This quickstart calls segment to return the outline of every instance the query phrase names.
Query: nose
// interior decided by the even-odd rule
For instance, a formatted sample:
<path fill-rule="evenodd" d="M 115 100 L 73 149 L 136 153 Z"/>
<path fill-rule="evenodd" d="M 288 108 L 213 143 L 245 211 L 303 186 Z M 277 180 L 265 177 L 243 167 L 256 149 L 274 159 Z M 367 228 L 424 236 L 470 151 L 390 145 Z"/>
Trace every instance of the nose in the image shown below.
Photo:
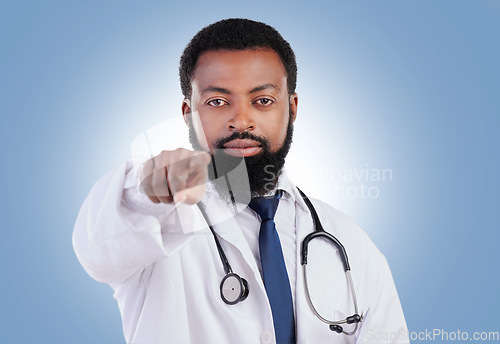
<path fill-rule="evenodd" d="M 227 129 L 230 131 L 242 132 L 247 131 L 253 131 L 255 128 L 255 122 L 253 116 L 251 107 L 246 104 L 233 104 L 233 110 L 230 115 L 229 119 L 227 123 Z"/>

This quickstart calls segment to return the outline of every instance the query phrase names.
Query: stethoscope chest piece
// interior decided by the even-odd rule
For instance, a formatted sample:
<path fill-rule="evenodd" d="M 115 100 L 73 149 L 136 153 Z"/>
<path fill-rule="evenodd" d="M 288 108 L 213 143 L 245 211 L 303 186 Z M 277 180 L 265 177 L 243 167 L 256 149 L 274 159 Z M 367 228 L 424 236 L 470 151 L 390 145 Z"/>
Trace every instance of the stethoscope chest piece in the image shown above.
<path fill-rule="evenodd" d="M 233 305 L 237 303 L 246 299 L 249 293 L 249 286 L 247 281 L 236 274 L 232 273 L 228 273 L 222 280 L 220 285 L 220 289 L 221 297 L 226 304 Z"/>

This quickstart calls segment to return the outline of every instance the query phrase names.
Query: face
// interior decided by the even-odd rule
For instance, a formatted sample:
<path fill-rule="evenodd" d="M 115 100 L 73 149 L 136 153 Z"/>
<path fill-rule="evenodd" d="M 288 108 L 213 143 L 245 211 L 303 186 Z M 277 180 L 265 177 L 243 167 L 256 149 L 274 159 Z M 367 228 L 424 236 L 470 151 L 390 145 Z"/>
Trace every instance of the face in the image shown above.
<path fill-rule="evenodd" d="M 285 70 L 278 55 L 271 49 L 261 49 L 245 51 L 210 51 L 200 56 L 192 83 L 192 98 L 183 102 L 183 113 L 190 130 L 190 140 L 194 149 L 210 151 L 215 167 L 209 170 L 210 178 L 215 184 L 218 177 L 231 172 L 244 158 L 246 166 L 249 190 L 245 188 L 246 183 L 242 182 L 232 188 L 230 193 L 224 190 L 224 183 L 220 188 L 216 185 L 221 195 L 230 197 L 233 201 L 243 201 L 250 192 L 253 196 L 262 195 L 274 188 L 290 147 L 297 107 L 297 94 L 288 95 Z"/>
<path fill-rule="evenodd" d="M 282 146 L 286 136 L 289 121 L 295 121 L 297 106 L 297 94 L 288 95 L 286 73 L 279 56 L 271 49 L 258 49 L 242 51 L 208 51 L 200 56 L 192 80 L 192 95 L 190 100 L 184 100 L 182 109 L 187 124 L 188 116 L 192 113 L 194 130 L 202 148 L 214 154 L 214 148 L 220 148 L 230 156 L 248 157 L 261 154 L 265 148 L 272 152 L 277 152 Z M 230 139 L 246 132 L 263 140 L 261 141 L 246 138 Z M 266 141 L 267 147 L 262 142 Z"/>

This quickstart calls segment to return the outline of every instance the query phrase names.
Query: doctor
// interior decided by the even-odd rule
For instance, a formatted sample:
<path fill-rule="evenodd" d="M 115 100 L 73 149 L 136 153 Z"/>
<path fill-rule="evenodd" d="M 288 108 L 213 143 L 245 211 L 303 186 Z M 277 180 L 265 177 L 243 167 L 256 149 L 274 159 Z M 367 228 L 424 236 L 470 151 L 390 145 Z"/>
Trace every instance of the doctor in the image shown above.
<path fill-rule="evenodd" d="M 342 243 L 349 257 L 353 284 L 362 321 L 358 324 L 342 324 L 345 333 L 357 329 L 353 335 L 335 332 L 315 315 L 307 298 L 300 252 L 303 239 L 315 230 L 312 214 L 304 199 L 284 171 L 283 166 L 292 141 L 293 125 L 297 115 L 298 96 L 295 92 L 297 69 L 294 54 L 290 46 L 275 29 L 265 24 L 244 19 L 228 19 L 213 24 L 200 31 L 187 46 L 181 58 L 180 69 L 181 86 L 184 96 L 182 111 L 194 150 L 165 151 L 147 161 L 137 169 L 128 161 L 98 181 L 83 204 L 75 225 L 73 243 L 76 254 L 84 269 L 96 280 L 111 285 L 122 316 L 124 336 L 128 343 L 407 343 L 407 329 L 395 286 L 386 260 L 363 231 L 350 219 L 330 206 L 317 200 L 311 200 L 324 228 Z M 337 249 L 324 240 L 315 240 L 309 246 L 307 278 L 312 304 L 325 319 L 341 320 L 355 313 L 352 296 Z M 243 287 L 241 298 L 234 303 L 224 299 L 220 284 L 228 273 L 223 254 L 234 273 L 244 279 L 244 284 L 229 285 L 231 290 Z"/>

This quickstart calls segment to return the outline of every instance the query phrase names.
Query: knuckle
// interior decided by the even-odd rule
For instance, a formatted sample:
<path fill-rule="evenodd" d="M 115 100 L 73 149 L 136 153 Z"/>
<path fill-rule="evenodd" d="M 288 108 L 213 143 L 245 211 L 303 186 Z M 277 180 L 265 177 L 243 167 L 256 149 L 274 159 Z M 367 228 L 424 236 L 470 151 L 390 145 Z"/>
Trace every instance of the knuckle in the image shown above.
<path fill-rule="evenodd" d="M 172 177 L 174 178 L 169 178 L 168 182 L 170 187 L 170 189 L 172 192 L 174 194 L 183 189 L 184 187 L 184 185 L 183 180 L 177 177 Z"/>
<path fill-rule="evenodd" d="M 172 172 L 167 175 L 167 179 L 169 183 L 179 183 L 177 182 L 181 181 L 181 177 L 178 171 L 173 171 L 173 174 Z"/>
<path fill-rule="evenodd" d="M 160 154 L 158 155 L 164 157 L 168 156 L 172 154 L 172 151 L 170 150 L 162 150 Z"/>
<path fill-rule="evenodd" d="M 172 151 L 172 156 L 177 157 L 175 158 L 180 159 L 184 156 L 189 152 L 187 149 L 182 148 L 178 148 Z"/>
<path fill-rule="evenodd" d="M 164 189 L 165 189 L 166 181 L 165 179 L 164 179 L 157 178 L 152 181 L 152 188 L 155 193 L 158 192 L 159 192 Z"/>
<path fill-rule="evenodd" d="M 176 149 L 175 148 L 174 152 L 179 153 L 183 153 L 189 151 L 186 149 L 181 147 Z"/>

